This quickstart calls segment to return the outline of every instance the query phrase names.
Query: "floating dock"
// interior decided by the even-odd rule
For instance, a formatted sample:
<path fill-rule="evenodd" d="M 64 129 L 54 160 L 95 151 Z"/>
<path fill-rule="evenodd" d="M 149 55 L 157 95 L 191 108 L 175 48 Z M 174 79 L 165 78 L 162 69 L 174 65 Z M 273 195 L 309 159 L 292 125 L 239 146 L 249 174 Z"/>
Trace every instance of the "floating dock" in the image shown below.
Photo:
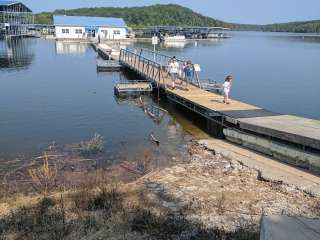
<path fill-rule="evenodd" d="M 283 161 L 315 172 L 320 174 L 320 121 L 276 113 L 236 100 L 231 100 L 231 104 L 224 104 L 222 95 L 207 91 L 194 84 L 188 86 L 188 91 L 178 88 L 174 90 L 170 89 L 171 80 L 164 67 L 171 57 L 155 53 L 149 54 L 149 58 L 145 56 L 141 50 L 138 54 L 132 51 L 122 49 L 120 55 L 120 64 L 134 71 L 144 78 L 156 84 L 162 91 L 168 99 L 207 119 L 207 131 L 214 136 L 222 138 L 226 138 L 231 141 L 249 148 L 266 154 Z"/>
<path fill-rule="evenodd" d="M 118 49 L 113 48 L 110 46 L 106 44 L 102 43 L 91 43 L 91 44 L 93 48 L 98 54 L 100 57 L 106 60 L 113 60 L 117 61 L 119 60 L 120 52 L 120 48 Z"/>
<path fill-rule="evenodd" d="M 119 62 L 120 61 L 110 60 L 97 59 L 97 71 L 100 72 L 105 72 L 116 71 L 120 71 L 121 67 L 121 66 Z"/>
<path fill-rule="evenodd" d="M 114 86 L 115 95 L 121 97 L 123 96 L 145 94 L 151 93 L 153 89 L 151 83 L 143 81 L 128 81 L 130 82 L 119 83 Z"/>

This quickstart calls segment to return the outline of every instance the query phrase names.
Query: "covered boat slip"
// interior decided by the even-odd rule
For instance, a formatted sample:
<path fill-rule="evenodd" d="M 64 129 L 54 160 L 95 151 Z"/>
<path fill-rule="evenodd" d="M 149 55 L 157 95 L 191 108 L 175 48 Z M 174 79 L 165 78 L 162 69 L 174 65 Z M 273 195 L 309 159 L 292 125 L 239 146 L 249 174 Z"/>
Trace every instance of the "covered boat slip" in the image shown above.
<path fill-rule="evenodd" d="M 225 137 L 229 140 L 240 144 L 260 152 L 268 154 L 285 161 L 320 173 L 320 121 L 282 114 L 272 112 L 250 104 L 235 100 L 231 100 L 231 104 L 224 104 L 222 96 L 216 93 L 205 90 L 196 82 L 188 85 L 188 91 L 182 86 L 178 86 L 174 90 L 169 87 L 171 84 L 171 79 L 166 70 L 164 64 L 170 59 L 170 55 L 164 60 L 159 60 L 165 55 L 157 56 L 157 53 L 149 54 L 148 57 L 141 52 L 135 51 L 131 51 L 122 49 L 120 55 L 120 63 L 126 67 L 141 75 L 142 77 L 155 83 L 163 90 L 167 98 L 206 118 L 210 127 L 207 129 L 213 129 L 212 134 L 221 137 Z"/>
<path fill-rule="evenodd" d="M 34 17 L 32 13 L 32 10 L 22 3 L 17 1 L 0 0 L 0 35 L 3 35 L 7 37 L 15 37 L 34 36 Z"/>

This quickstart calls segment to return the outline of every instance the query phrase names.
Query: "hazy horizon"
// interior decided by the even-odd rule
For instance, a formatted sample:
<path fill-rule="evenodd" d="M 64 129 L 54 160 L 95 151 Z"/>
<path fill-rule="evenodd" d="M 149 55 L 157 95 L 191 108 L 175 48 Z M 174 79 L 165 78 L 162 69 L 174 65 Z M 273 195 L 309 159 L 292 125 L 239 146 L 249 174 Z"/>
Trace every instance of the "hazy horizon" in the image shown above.
<path fill-rule="evenodd" d="M 316 0 L 307 0 L 303 1 L 297 0 L 282 0 L 281 2 L 277 0 L 262 0 L 258 1 L 252 0 L 244 0 L 240 1 L 232 0 L 224 0 L 223 2 L 214 0 L 201 0 L 197 2 L 193 0 L 173 0 L 169 1 L 165 0 L 140 0 L 139 2 L 127 0 L 95 0 L 91 1 L 87 0 L 73 0 L 65 1 L 59 0 L 47 2 L 40 2 L 36 0 L 22 0 L 22 2 L 31 8 L 35 12 L 52 11 L 58 9 L 71 9 L 87 7 L 123 7 L 146 6 L 157 4 L 178 4 L 191 9 L 196 12 L 209 17 L 231 23 L 252 24 L 264 24 L 281 23 L 299 21 L 303 21 L 320 20 L 320 15 L 318 10 L 320 9 L 320 1 Z"/>

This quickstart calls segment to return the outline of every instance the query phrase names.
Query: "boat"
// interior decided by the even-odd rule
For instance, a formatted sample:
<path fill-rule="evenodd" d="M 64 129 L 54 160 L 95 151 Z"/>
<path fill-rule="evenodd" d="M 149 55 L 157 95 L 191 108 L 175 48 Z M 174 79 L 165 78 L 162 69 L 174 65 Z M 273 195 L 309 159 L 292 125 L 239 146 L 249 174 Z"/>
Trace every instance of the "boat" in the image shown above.
<path fill-rule="evenodd" d="M 230 31 L 230 29 L 228 28 L 217 27 L 214 27 L 210 28 L 207 34 L 206 38 L 211 39 L 216 39 L 229 38 L 232 37 L 225 32 L 226 31 Z"/>
<path fill-rule="evenodd" d="M 186 37 L 183 35 L 176 35 L 174 36 L 165 36 L 163 40 L 165 41 L 163 42 L 182 42 L 186 40 Z"/>
<path fill-rule="evenodd" d="M 213 39 L 220 38 L 218 39 L 223 38 L 229 38 L 229 36 L 227 34 L 223 33 L 209 33 L 207 36 L 208 39 Z"/>

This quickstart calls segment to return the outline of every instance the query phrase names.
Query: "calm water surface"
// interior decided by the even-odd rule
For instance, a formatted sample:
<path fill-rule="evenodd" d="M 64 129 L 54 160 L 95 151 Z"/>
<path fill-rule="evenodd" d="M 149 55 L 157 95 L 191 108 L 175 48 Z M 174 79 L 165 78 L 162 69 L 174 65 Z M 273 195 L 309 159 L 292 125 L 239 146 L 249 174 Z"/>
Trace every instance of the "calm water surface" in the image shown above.
<path fill-rule="evenodd" d="M 276 112 L 292 114 L 311 118 L 320 119 L 320 35 L 303 37 L 303 35 L 295 34 L 247 32 L 232 32 L 232 38 L 224 40 L 183 43 L 171 45 L 164 45 L 157 49 L 167 52 L 169 55 L 176 55 L 184 59 L 190 59 L 195 63 L 200 63 L 202 70 L 201 75 L 202 79 L 212 79 L 218 81 L 222 81 L 226 75 L 231 74 L 235 77 L 232 92 L 232 97 Z"/>
<path fill-rule="evenodd" d="M 105 137 L 106 157 L 112 159 L 132 159 L 140 157 L 145 149 L 155 148 L 158 153 L 168 156 L 176 156 L 188 136 L 170 115 L 166 116 L 161 123 L 157 124 L 151 119 L 132 101 L 118 101 L 114 96 L 113 86 L 121 79 L 126 79 L 119 73 L 96 73 L 96 54 L 89 45 L 81 44 L 64 44 L 38 39 L 27 39 L 9 44 L 1 41 L 0 75 L 0 159 L 19 157 L 37 154 L 54 140 L 59 145 L 79 142 L 90 139 L 94 133 L 98 133 Z M 162 144 L 157 149 L 150 139 L 150 135 L 152 131 Z M 145 101 L 153 101 L 148 97 Z"/>
<path fill-rule="evenodd" d="M 173 111 L 159 124 L 154 123 L 145 113 L 132 102 L 120 102 L 114 97 L 113 86 L 120 78 L 126 79 L 121 73 L 97 73 L 95 64 L 96 54 L 87 44 L 64 44 L 38 39 L 28 39 L 11 43 L 0 41 L 0 159 L 13 158 L 23 155 L 35 155 L 54 140 L 58 144 L 76 143 L 88 139 L 96 132 L 105 137 L 106 154 L 110 159 L 117 158 L 125 159 L 139 157 L 144 149 L 154 147 L 148 137 L 152 131 L 162 143 L 157 152 L 171 156 L 175 156 L 188 137 L 185 130 L 190 130 L 194 133 L 202 133 L 199 129 L 191 124 L 187 116 L 183 116 L 180 112 Z M 201 78 L 208 78 L 220 81 L 228 74 L 233 74 L 235 78 L 232 94 L 235 98 L 278 112 L 299 115 L 320 120 L 320 38 L 303 38 L 297 35 L 266 33 L 233 33 L 233 38 L 219 41 L 205 41 L 182 44 L 158 46 L 158 50 L 187 59 L 192 59 L 194 63 L 199 63 L 202 69 Z M 136 47 L 152 47 L 144 44 L 135 44 Z"/>

